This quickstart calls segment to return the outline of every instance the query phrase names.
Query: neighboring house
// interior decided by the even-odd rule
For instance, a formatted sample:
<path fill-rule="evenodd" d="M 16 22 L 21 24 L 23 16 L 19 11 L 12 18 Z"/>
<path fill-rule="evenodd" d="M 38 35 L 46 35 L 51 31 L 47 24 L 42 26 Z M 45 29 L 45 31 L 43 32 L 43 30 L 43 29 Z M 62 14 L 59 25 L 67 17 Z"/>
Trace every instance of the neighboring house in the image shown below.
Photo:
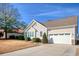
<path fill-rule="evenodd" d="M 22 29 L 13 29 L 12 32 L 8 32 L 7 34 L 7 38 L 8 38 L 12 35 L 17 36 L 22 35 L 24 30 Z M 4 29 L 0 29 L 0 39 L 1 39 L 5 38 L 5 34 Z"/>
<path fill-rule="evenodd" d="M 78 31 L 77 18 L 77 16 L 74 16 L 70 17 L 57 20 L 51 20 L 44 23 L 40 23 L 40 22 L 34 20 L 26 27 L 24 31 L 24 36 L 26 40 L 27 37 L 34 38 L 38 38 L 42 39 L 44 33 L 46 33 L 48 38 L 48 42 L 50 43 L 59 44 L 73 44 L 77 43 L 75 42 Z"/>

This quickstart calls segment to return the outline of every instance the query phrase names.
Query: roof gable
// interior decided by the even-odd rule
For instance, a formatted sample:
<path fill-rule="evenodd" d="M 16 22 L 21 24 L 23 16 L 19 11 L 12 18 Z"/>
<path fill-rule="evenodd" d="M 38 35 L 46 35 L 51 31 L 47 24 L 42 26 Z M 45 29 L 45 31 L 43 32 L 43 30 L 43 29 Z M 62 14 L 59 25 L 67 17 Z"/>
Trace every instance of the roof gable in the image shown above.
<path fill-rule="evenodd" d="M 25 31 L 29 29 L 27 28 L 29 28 L 35 24 L 37 22 L 33 19 L 31 23 L 27 24 L 29 25 L 23 30 Z"/>
<path fill-rule="evenodd" d="M 32 27 L 34 26 L 32 25 L 36 25 L 34 24 L 38 23 L 44 27 L 46 28 L 43 24 L 33 19 L 31 23 L 23 30 L 26 31 Z"/>

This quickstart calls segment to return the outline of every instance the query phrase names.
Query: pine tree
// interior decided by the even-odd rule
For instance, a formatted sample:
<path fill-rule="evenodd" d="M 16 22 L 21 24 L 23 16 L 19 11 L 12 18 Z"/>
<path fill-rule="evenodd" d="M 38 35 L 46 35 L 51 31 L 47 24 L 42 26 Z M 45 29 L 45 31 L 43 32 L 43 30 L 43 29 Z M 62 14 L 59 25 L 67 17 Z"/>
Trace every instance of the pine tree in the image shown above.
<path fill-rule="evenodd" d="M 44 43 L 48 43 L 48 41 L 46 33 L 43 34 L 43 38 L 42 42 Z"/>

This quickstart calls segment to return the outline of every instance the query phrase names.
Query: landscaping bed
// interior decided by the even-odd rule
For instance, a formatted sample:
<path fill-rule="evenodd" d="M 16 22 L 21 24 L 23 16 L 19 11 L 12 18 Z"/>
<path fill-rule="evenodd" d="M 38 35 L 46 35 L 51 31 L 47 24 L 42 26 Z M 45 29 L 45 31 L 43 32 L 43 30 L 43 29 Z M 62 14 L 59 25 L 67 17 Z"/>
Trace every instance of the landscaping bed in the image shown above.
<path fill-rule="evenodd" d="M 10 39 L 8 40 L 0 40 L 0 54 L 1 54 L 14 51 L 19 50 L 25 48 L 27 48 L 37 46 L 37 44 L 36 44 L 31 41 L 27 41 L 19 40 L 14 40 Z"/>

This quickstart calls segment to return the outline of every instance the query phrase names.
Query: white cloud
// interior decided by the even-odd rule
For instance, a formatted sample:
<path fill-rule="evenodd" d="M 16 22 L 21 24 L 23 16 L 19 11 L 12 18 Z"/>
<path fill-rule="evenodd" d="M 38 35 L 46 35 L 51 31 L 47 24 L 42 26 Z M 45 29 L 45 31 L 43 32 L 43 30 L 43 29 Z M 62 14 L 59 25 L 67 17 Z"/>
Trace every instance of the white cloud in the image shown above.
<path fill-rule="evenodd" d="M 57 16 L 70 15 L 79 15 L 79 9 L 78 8 L 74 9 L 76 8 L 66 8 L 62 9 L 59 9 L 55 11 L 51 11 L 38 14 L 34 15 L 35 16 Z"/>

